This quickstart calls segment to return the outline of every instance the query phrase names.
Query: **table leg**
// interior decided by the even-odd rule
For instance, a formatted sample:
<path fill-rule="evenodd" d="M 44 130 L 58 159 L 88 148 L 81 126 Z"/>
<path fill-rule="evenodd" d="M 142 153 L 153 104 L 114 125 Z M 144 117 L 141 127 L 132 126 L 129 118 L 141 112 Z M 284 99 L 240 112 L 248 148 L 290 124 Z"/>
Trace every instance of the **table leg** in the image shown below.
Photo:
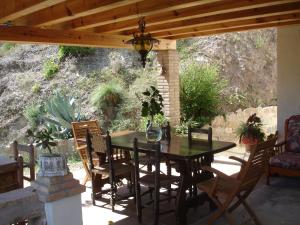
<path fill-rule="evenodd" d="M 176 204 L 176 221 L 178 225 L 184 225 L 187 223 L 186 218 L 187 209 L 186 202 L 186 191 L 189 187 L 189 184 L 191 184 L 191 174 L 189 173 L 188 166 L 188 162 L 186 161 L 179 161 L 178 163 L 180 175 L 180 180 L 179 189 L 177 193 Z"/>

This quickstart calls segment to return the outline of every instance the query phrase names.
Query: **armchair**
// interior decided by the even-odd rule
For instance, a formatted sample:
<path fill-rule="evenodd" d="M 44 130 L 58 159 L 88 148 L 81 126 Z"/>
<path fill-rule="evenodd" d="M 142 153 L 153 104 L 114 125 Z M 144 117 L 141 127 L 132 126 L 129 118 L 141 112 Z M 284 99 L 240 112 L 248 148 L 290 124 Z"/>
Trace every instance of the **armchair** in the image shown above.
<path fill-rule="evenodd" d="M 270 157 L 268 166 L 267 171 L 267 184 L 271 183 L 270 182 L 270 176 L 275 174 L 279 175 L 288 176 L 300 176 L 300 115 L 293 115 L 285 121 L 285 137 L 284 141 L 276 144 L 274 150 L 270 152 Z"/>

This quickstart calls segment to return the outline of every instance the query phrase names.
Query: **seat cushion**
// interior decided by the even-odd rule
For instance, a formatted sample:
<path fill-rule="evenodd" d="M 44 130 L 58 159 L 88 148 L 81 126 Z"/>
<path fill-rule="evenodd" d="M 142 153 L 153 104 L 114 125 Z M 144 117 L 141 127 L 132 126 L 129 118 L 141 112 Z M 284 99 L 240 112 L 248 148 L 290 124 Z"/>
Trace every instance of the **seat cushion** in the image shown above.
<path fill-rule="evenodd" d="M 271 166 L 284 168 L 293 169 L 300 169 L 300 153 L 289 152 L 285 152 L 278 155 L 276 155 L 270 158 L 270 162 L 269 162 Z"/>
<path fill-rule="evenodd" d="M 292 117 L 294 118 L 289 119 L 287 131 L 286 138 L 286 151 L 300 153 L 300 125 L 299 116 Z"/>
<path fill-rule="evenodd" d="M 117 164 L 114 164 L 114 169 L 116 177 L 117 176 L 124 174 L 128 174 L 133 171 L 133 167 L 132 165 L 128 165 L 119 163 L 115 163 Z M 93 172 L 104 175 L 109 175 L 109 165 L 107 164 L 103 164 L 105 165 L 98 166 L 94 168 Z"/>
<path fill-rule="evenodd" d="M 155 172 L 151 172 L 140 178 L 140 183 L 145 186 L 150 187 L 155 187 Z M 167 187 L 171 184 L 178 182 L 179 182 L 179 177 L 173 176 L 169 176 L 162 174 L 160 174 L 160 183 L 161 187 Z"/>

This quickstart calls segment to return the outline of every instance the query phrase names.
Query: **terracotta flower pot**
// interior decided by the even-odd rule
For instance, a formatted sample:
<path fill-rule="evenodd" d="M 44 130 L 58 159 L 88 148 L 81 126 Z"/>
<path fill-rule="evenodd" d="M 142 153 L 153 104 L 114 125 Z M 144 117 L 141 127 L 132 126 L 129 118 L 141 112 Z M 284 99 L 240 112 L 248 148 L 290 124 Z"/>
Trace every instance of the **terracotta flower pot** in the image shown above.
<path fill-rule="evenodd" d="M 249 137 L 244 137 L 241 139 L 241 143 L 245 145 L 246 152 L 250 152 L 255 149 L 258 142 L 258 139 L 253 138 Z"/>

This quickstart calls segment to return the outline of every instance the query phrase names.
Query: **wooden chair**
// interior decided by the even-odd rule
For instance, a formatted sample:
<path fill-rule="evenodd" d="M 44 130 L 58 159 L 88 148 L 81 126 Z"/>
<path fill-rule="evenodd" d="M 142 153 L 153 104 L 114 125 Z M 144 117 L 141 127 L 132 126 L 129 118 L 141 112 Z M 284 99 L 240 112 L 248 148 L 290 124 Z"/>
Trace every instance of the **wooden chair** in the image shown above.
<path fill-rule="evenodd" d="M 72 127 L 75 145 L 83 164 L 83 167 L 86 173 L 85 177 L 83 181 L 83 185 L 86 185 L 87 181 L 91 179 L 91 175 L 89 171 L 88 164 L 88 159 L 86 145 L 86 136 L 87 128 L 91 134 L 101 134 L 102 132 L 97 121 L 98 120 L 89 120 L 91 121 L 72 122 Z M 96 157 L 94 157 L 94 163 L 98 163 L 95 161 L 97 161 Z"/>
<path fill-rule="evenodd" d="M 23 168 L 29 168 L 29 176 L 25 176 L 23 173 L 23 179 L 28 181 L 32 181 L 35 180 L 35 160 L 34 147 L 32 144 L 28 145 L 18 144 L 18 142 L 17 141 L 13 141 L 15 142 L 11 143 L 10 147 L 14 155 L 14 159 L 17 160 L 20 155 L 21 157 L 22 155 L 23 159 L 28 159 L 27 161 L 23 160 Z M 24 155 L 26 154 L 27 156 Z"/>
<path fill-rule="evenodd" d="M 209 146 L 213 145 L 212 144 L 212 129 L 211 127 L 205 128 L 192 128 L 190 125 L 188 128 L 188 145 L 191 147 L 195 141 L 199 141 L 199 137 L 201 134 L 206 135 L 207 135 L 207 139 L 205 139 L 205 144 Z M 192 186 L 189 190 L 190 196 L 196 196 L 197 194 L 197 189 L 196 185 L 197 181 L 197 177 L 207 177 L 211 176 L 206 172 L 208 171 L 203 171 L 200 169 L 203 164 L 202 159 L 198 158 L 191 163 L 191 172 L 193 175 L 193 181 L 194 181 Z M 209 161 L 211 162 L 215 159 L 213 159 L 213 155 L 212 153 L 209 157 Z M 193 137 L 198 136 L 197 139 Z"/>
<path fill-rule="evenodd" d="M 159 209 L 159 204 L 162 200 L 160 197 L 160 188 L 162 187 L 168 189 L 172 183 L 178 182 L 178 177 L 171 176 L 163 174 L 160 171 L 161 156 L 160 149 L 160 143 L 156 143 L 152 144 L 148 143 L 138 143 L 138 141 L 135 137 L 133 145 L 134 147 L 135 182 L 136 204 L 137 215 L 140 223 L 142 220 L 142 209 L 146 207 L 145 205 L 142 205 L 142 196 L 148 193 L 152 193 L 154 190 L 154 224 L 157 225 L 159 220 L 159 215 L 175 211 L 173 210 L 167 210 L 161 213 Z M 145 153 L 145 150 L 149 151 L 153 151 L 152 155 L 154 156 L 155 162 L 155 171 L 148 173 L 144 176 L 140 178 L 140 161 L 139 161 L 141 153 Z M 148 188 L 147 192 L 141 193 L 141 185 Z M 169 196 L 163 200 L 167 200 L 175 197 Z"/>
<path fill-rule="evenodd" d="M 300 115 L 295 115 L 288 118 L 285 122 L 285 136 L 284 141 L 276 144 L 274 149 L 270 152 L 269 157 L 269 161 L 267 169 L 267 184 L 271 183 L 270 182 L 270 176 L 277 174 L 277 175 L 290 176 L 300 176 Z"/>
<path fill-rule="evenodd" d="M 123 197 L 123 198 L 117 195 L 117 187 L 121 180 L 125 178 L 127 179 L 130 192 L 132 194 L 134 172 L 133 167 L 130 163 L 130 157 L 129 153 L 119 149 L 112 149 L 111 138 L 108 132 L 106 138 L 99 134 L 92 134 L 87 131 L 86 140 L 89 162 L 89 170 L 91 175 L 92 185 L 92 201 L 95 206 L 95 200 L 102 198 L 102 194 L 106 192 L 110 192 L 110 203 L 113 211 L 114 210 L 115 202 L 124 198 L 129 197 L 127 196 Z M 98 154 L 99 158 L 99 165 L 94 167 L 93 153 Z M 105 183 L 110 183 L 110 190 L 102 190 Z"/>
<path fill-rule="evenodd" d="M 250 153 L 248 161 L 235 157 L 229 157 L 241 163 L 242 163 L 241 168 L 239 173 L 231 176 L 229 176 L 213 168 L 207 166 L 203 166 L 202 169 L 210 172 L 216 174 L 216 177 L 200 183 L 197 185 L 200 190 L 206 192 L 210 198 L 217 207 L 217 210 L 210 216 L 206 225 L 210 225 L 216 220 L 224 214 L 229 224 L 234 225 L 235 223 L 230 214 L 234 210 L 242 203 L 253 219 L 256 225 L 261 225 L 257 217 L 246 201 L 246 199 L 253 190 L 261 177 L 265 172 L 268 151 L 270 151 L 274 146 L 276 141 L 276 137 L 265 142 L 259 143 L 254 151 Z"/>
<path fill-rule="evenodd" d="M 23 188 L 23 158 L 21 157 L 17 157 L 17 161 L 9 163 L 8 164 L 0 165 L 0 193 L 2 193 L 14 190 L 19 188 Z"/>

